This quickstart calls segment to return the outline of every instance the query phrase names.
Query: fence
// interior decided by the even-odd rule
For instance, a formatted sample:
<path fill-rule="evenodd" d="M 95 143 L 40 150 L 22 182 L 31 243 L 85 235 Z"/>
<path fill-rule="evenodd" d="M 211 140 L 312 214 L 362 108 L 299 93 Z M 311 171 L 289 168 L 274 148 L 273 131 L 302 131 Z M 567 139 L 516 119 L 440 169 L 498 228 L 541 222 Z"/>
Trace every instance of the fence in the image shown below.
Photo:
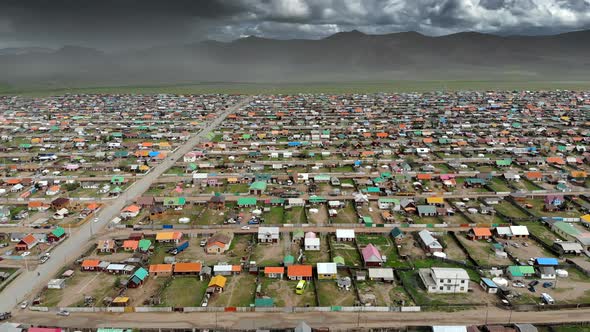
<path fill-rule="evenodd" d="M 345 312 L 419 312 L 422 308 L 419 306 L 397 307 L 373 306 L 354 306 L 308 307 L 214 307 L 185 307 L 181 308 L 163 307 L 64 307 L 56 308 L 31 306 L 29 309 L 32 311 L 46 312 L 64 310 L 73 313 L 99 313 L 110 312 L 115 313 L 134 312 L 138 313 L 163 312 L 172 312 L 176 309 L 183 309 L 179 310 L 186 313 L 197 312 L 205 312 L 209 313 L 220 312 L 257 312 L 280 313 L 326 312 L 332 312 L 336 311 Z"/>

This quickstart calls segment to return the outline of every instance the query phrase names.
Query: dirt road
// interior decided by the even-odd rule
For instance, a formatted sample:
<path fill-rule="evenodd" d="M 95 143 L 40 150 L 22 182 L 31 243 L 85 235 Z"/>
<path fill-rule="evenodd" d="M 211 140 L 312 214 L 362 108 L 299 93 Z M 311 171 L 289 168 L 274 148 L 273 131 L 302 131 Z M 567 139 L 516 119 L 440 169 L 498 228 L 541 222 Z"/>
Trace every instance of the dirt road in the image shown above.
<path fill-rule="evenodd" d="M 241 313 L 224 312 L 214 313 L 133 313 L 121 314 L 103 313 L 99 314 L 73 313 L 66 319 L 57 319 L 56 313 L 47 313 L 24 311 L 16 312 L 12 321 L 24 321 L 31 324 L 75 328 L 122 327 L 145 328 L 220 328 L 243 329 L 272 328 L 291 328 L 297 325 L 300 321 L 304 321 L 314 328 L 325 327 L 332 329 L 340 329 L 394 327 L 436 325 L 477 325 L 486 323 L 486 309 L 473 310 L 446 313 L 438 312 L 398 313 L 352 313 L 338 312 L 274 313 L 255 312 Z M 528 323 L 551 323 L 588 321 L 590 317 L 590 309 L 535 312 L 511 312 L 490 306 L 487 316 L 487 324 Z"/>

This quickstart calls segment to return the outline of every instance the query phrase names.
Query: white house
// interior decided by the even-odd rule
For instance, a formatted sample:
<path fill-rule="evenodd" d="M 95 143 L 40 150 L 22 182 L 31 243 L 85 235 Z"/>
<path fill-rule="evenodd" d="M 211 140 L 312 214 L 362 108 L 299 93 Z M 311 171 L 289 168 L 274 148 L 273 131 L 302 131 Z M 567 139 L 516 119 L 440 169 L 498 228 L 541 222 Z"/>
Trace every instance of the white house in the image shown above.
<path fill-rule="evenodd" d="M 380 281 L 393 282 L 394 280 L 394 272 L 392 268 L 369 268 L 368 271 L 369 279 L 373 281 Z"/>
<path fill-rule="evenodd" d="M 320 249 L 320 239 L 316 237 L 315 238 L 309 237 L 311 238 L 306 237 L 304 240 L 304 249 L 307 251 L 319 251 Z"/>
<path fill-rule="evenodd" d="M 263 243 L 277 243 L 279 240 L 279 227 L 259 227 L 258 230 L 258 242 Z"/>
<path fill-rule="evenodd" d="M 355 230 L 353 229 L 337 229 L 336 232 L 336 240 L 339 241 L 354 241 L 355 239 Z"/>
<path fill-rule="evenodd" d="M 337 264 L 335 263 L 329 262 L 331 263 L 317 263 L 317 270 L 318 278 L 321 279 L 332 279 L 336 277 L 337 275 Z"/>
<path fill-rule="evenodd" d="M 465 270 L 460 268 L 441 268 L 434 267 L 430 268 L 419 269 L 419 275 L 426 288 L 428 293 L 467 293 L 469 286 L 469 276 Z"/>

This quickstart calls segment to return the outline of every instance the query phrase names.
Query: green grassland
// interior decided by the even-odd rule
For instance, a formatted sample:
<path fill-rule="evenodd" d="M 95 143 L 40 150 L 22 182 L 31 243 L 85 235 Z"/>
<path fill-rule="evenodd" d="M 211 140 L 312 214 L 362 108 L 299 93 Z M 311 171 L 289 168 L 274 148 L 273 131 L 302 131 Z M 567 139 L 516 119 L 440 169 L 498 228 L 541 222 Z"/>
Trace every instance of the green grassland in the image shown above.
<path fill-rule="evenodd" d="M 105 86 L 90 87 L 68 86 L 59 85 L 54 87 L 40 86 L 12 86 L 0 83 L 0 95 L 51 96 L 69 94 L 109 94 L 118 93 L 141 94 L 158 94 L 162 93 L 179 94 L 200 94 L 217 93 L 240 94 L 285 94 L 308 93 L 361 93 L 394 92 L 446 91 L 467 90 L 539 90 L 562 89 L 579 90 L 590 89 L 590 81 L 537 81 L 507 80 L 503 81 L 493 80 L 456 80 L 442 81 L 438 80 L 420 81 L 409 80 L 389 81 L 310 82 L 294 83 L 248 83 L 214 82 L 169 85 Z"/>

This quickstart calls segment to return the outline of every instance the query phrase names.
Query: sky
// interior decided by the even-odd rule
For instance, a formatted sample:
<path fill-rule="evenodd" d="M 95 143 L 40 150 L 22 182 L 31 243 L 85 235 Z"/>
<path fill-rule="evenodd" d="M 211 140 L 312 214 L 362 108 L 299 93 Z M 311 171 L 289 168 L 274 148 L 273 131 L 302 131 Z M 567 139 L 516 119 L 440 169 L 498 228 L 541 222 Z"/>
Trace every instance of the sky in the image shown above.
<path fill-rule="evenodd" d="M 552 34 L 590 28 L 590 0 L 169 0 L 165 1 L 153 0 L 0 0 L 0 48 L 37 46 L 57 48 L 66 45 L 86 46 L 106 50 L 128 49 L 196 42 L 208 39 L 227 41 L 252 35 L 266 38 L 289 39 L 297 38 L 314 39 L 323 38 L 338 32 L 356 30 L 371 34 L 413 31 L 436 36 L 465 31 L 474 31 L 505 35 L 521 34 L 532 35 Z"/>

